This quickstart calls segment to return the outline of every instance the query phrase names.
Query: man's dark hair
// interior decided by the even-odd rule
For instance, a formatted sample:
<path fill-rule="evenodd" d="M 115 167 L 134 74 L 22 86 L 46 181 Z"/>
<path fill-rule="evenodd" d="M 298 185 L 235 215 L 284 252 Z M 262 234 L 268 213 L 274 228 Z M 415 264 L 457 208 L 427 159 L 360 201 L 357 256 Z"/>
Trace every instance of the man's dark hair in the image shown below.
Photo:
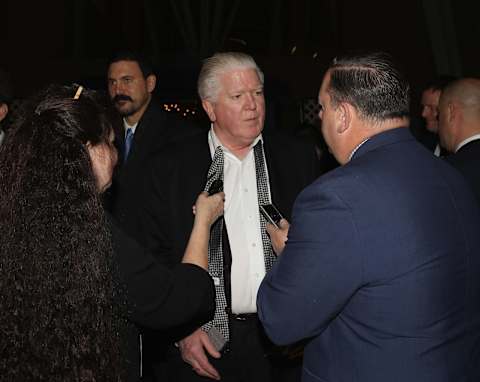
<path fill-rule="evenodd" d="M 359 55 L 349 56 L 334 59 L 329 69 L 331 74 L 329 86 L 327 91 L 331 97 L 333 105 L 337 105 L 342 102 L 346 102 L 355 107 L 362 116 L 370 120 L 379 121 L 395 118 L 401 118 L 409 116 L 409 85 L 388 54 L 377 52 Z"/>
<path fill-rule="evenodd" d="M 108 62 L 108 67 L 113 63 L 121 61 L 132 61 L 137 62 L 144 77 L 145 78 L 153 74 L 154 74 L 153 67 L 150 61 L 142 54 L 138 52 L 129 50 L 121 50 L 114 53 L 110 58 Z"/>
<path fill-rule="evenodd" d="M 434 91 L 442 91 L 451 83 L 458 79 L 457 77 L 449 75 L 442 75 L 434 78 L 429 81 L 425 87 L 424 90 L 426 90 L 430 89 Z"/>

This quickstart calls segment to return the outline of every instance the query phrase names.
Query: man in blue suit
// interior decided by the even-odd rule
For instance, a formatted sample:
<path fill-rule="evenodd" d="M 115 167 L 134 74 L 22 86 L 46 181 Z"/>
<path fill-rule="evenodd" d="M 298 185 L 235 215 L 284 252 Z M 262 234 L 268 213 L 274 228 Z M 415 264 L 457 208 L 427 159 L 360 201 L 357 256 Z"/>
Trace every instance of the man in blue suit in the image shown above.
<path fill-rule="evenodd" d="M 480 345 L 480 216 L 474 197 L 462 177 L 445 162 L 433 156 L 411 136 L 407 128 L 409 108 L 408 84 L 387 56 L 378 53 L 335 60 L 325 75 L 319 94 L 323 134 L 331 151 L 342 166 L 328 173 L 306 188 L 296 200 L 290 230 L 286 221 L 281 222 L 280 228 L 268 227 L 277 254 L 282 254 L 261 285 L 257 300 L 259 316 L 270 338 L 278 344 L 288 344 L 303 339 L 309 339 L 304 352 L 303 381 L 343 382 L 442 381 L 479 381 Z"/>

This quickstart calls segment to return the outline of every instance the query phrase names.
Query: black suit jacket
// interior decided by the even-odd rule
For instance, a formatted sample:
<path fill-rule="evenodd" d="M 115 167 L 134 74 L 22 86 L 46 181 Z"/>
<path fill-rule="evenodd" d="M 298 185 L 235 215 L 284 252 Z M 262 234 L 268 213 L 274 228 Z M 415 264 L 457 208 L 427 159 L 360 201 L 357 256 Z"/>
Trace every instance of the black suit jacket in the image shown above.
<path fill-rule="evenodd" d="M 211 160 L 211 156 L 208 143 L 208 133 L 206 132 L 188 138 L 174 144 L 151 160 L 149 173 L 142 188 L 142 194 L 135 198 L 135 202 L 124 203 L 118 214 L 123 226 L 162 263 L 169 267 L 175 267 L 183 256 L 193 224 L 192 207 L 199 193 L 204 189 Z M 290 218 L 293 203 L 298 193 L 307 185 L 315 179 L 318 173 L 318 163 L 312 146 L 293 139 L 281 136 L 264 134 L 264 148 L 269 175 L 272 200 L 286 218 Z M 151 333 L 144 338 L 144 355 L 154 364 L 163 358 L 163 352 L 166 348 L 162 346 L 180 339 L 192 333 L 193 329 L 190 324 L 170 330 L 168 339 L 164 333 L 159 333 L 160 337 Z M 224 255 L 230 250 L 226 245 Z M 225 270 L 229 269 L 226 263 Z"/>
<path fill-rule="evenodd" d="M 136 128 L 133 141 L 127 161 L 124 161 L 125 138 L 123 126 L 120 132 L 116 132 L 115 143 L 118 153 L 118 163 L 115 171 L 112 185 L 106 194 L 105 203 L 107 210 L 117 215 L 122 208 L 122 205 L 129 202 L 133 196 L 140 193 L 139 187 L 143 182 L 150 158 L 171 145 L 171 143 L 202 131 L 200 127 L 187 120 L 180 119 L 163 111 L 161 107 L 156 101 L 152 99 Z"/>
<path fill-rule="evenodd" d="M 196 328 L 213 317 L 215 307 L 214 302 L 215 293 L 212 280 L 206 271 L 194 264 L 177 264 L 173 269 L 169 269 L 156 261 L 153 256 L 130 237 L 117 225 L 114 219 L 107 215 L 111 232 L 114 252 L 113 258 L 116 272 L 118 276 L 118 291 L 119 305 L 127 307 L 127 314 L 130 322 L 147 329 L 160 330 L 164 332 L 169 329 L 189 324 Z M 127 381 L 139 381 L 139 356 L 138 331 L 135 325 L 130 324 L 126 326 L 125 340 L 127 367 Z"/>
<path fill-rule="evenodd" d="M 477 139 L 468 143 L 462 147 L 454 154 L 449 155 L 445 159 L 457 169 L 466 179 L 480 204 L 480 139 Z"/>
<path fill-rule="evenodd" d="M 192 207 L 198 195 L 204 188 L 211 159 L 208 143 L 207 133 L 202 133 L 175 145 L 154 159 L 141 202 L 142 206 L 135 210 L 138 214 L 136 219 L 131 219 L 129 225 L 130 229 L 152 253 L 158 256 L 159 261 L 171 266 L 179 262 L 184 252 L 193 223 Z M 264 148 L 269 176 L 272 201 L 286 218 L 290 219 L 293 203 L 299 192 L 318 176 L 318 164 L 313 147 L 300 141 L 280 135 L 264 134 Z M 135 212 L 126 215 L 132 216 Z"/>

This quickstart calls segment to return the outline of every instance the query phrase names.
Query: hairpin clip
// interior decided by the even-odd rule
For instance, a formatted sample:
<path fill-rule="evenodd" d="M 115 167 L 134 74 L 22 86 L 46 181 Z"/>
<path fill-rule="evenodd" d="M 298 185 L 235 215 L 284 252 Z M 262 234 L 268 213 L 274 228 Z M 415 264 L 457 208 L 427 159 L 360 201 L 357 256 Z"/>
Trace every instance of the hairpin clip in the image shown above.
<path fill-rule="evenodd" d="M 80 96 L 83 90 L 83 86 L 80 85 L 77 90 L 73 98 L 75 100 L 79 99 Z"/>

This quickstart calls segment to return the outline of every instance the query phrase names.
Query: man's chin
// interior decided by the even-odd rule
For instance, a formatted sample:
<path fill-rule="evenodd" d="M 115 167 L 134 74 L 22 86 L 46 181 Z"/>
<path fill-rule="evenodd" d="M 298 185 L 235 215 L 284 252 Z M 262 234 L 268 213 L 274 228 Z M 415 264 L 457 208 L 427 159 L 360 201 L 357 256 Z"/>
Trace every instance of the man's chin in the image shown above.
<path fill-rule="evenodd" d="M 130 107 L 124 107 L 120 106 L 117 104 L 115 104 L 115 107 L 119 114 L 123 117 L 127 117 L 133 114 L 134 114 L 134 110 Z"/>
<path fill-rule="evenodd" d="M 434 133 L 436 134 L 438 131 L 438 124 L 432 123 L 427 123 L 426 126 L 426 128 L 429 132 Z"/>

